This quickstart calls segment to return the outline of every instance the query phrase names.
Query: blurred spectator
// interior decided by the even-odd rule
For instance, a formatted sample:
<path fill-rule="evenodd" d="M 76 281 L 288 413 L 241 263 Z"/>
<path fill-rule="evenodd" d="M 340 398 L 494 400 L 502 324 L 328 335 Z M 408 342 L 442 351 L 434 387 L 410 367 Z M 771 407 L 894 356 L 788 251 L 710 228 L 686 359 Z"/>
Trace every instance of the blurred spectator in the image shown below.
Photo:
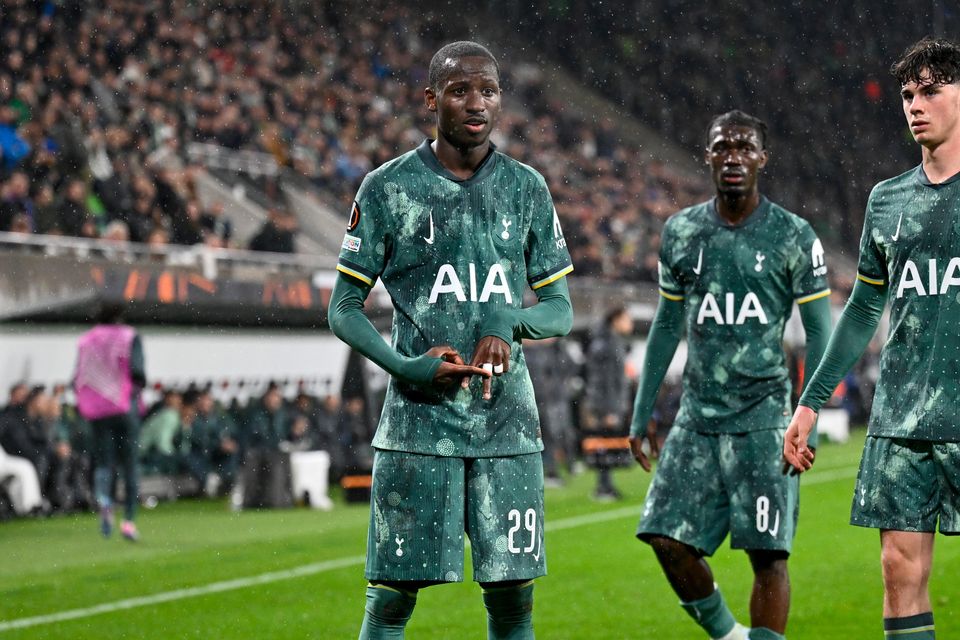
<path fill-rule="evenodd" d="M 295 235 L 298 230 L 298 225 L 294 215 L 284 210 L 272 209 L 268 213 L 268 218 L 258 233 L 251 239 L 249 249 L 256 251 L 266 251 L 278 253 L 295 253 Z"/>
<path fill-rule="evenodd" d="M 554 338 L 543 340 L 525 340 L 523 344 L 523 354 L 533 384 L 540 421 L 541 436 L 544 444 L 543 457 L 545 487 L 560 486 L 562 482 L 560 471 L 561 466 L 565 466 L 568 472 L 572 471 L 572 466 L 576 457 L 577 445 L 570 409 L 569 382 L 573 366 L 565 351 L 562 340 Z"/>
<path fill-rule="evenodd" d="M 26 216 L 28 232 L 32 232 L 35 220 L 35 207 L 33 202 L 29 197 L 29 183 L 27 175 L 22 171 L 14 171 L 0 189 L 0 231 L 12 230 L 13 221 L 18 216 Z"/>
<path fill-rule="evenodd" d="M 582 414 L 581 425 L 586 435 L 590 435 L 594 441 L 601 444 L 591 450 L 585 445 L 588 461 L 598 469 L 598 483 L 594 496 L 601 500 L 618 500 L 622 496 L 613 484 L 611 469 L 629 464 L 632 459 L 625 441 L 621 445 L 612 441 L 626 435 L 626 418 L 630 407 L 629 384 L 625 368 L 629 347 L 626 338 L 634 332 L 632 318 L 624 307 L 618 306 L 608 311 L 601 326 L 591 335 L 586 357 L 586 384 L 581 406 Z"/>
<path fill-rule="evenodd" d="M 157 249 L 163 247 L 167 247 L 169 243 L 169 235 L 165 229 L 157 227 L 150 231 L 146 239 L 146 242 L 151 249 Z M 164 255 L 160 252 L 155 252 L 156 255 Z"/>
<path fill-rule="evenodd" d="M 0 411 L 0 417 L 9 412 L 14 412 L 22 410 L 24 404 L 30 392 L 30 388 L 25 382 L 17 382 L 12 385 L 8 392 L 8 403 Z"/>
<path fill-rule="evenodd" d="M 205 239 L 206 243 L 221 247 L 228 247 L 232 237 L 232 222 L 226 215 L 223 203 L 218 201 L 211 204 L 200 216 L 200 224 L 204 231 Z M 216 242 L 212 242 L 215 238 Z"/>
<path fill-rule="evenodd" d="M 139 456 L 145 473 L 175 474 L 179 469 L 180 458 L 177 443 L 184 418 L 191 419 L 195 408 L 189 403 L 185 403 L 182 394 L 175 389 L 166 389 L 158 406 L 153 408 L 144 420 L 140 430 L 139 445 Z"/>
<path fill-rule="evenodd" d="M 46 484 L 52 468 L 52 439 L 43 419 L 42 412 L 45 400 L 42 387 L 34 387 L 28 391 L 21 404 L 9 407 L 0 417 L 0 445 L 8 455 L 24 458 L 30 462 L 36 470 L 42 491 Z"/>
<path fill-rule="evenodd" d="M 240 481 L 233 497 L 234 507 L 252 508 L 267 507 L 287 507 L 292 505 L 289 458 L 281 449 L 281 443 L 289 442 L 291 418 L 284 406 L 280 388 L 272 382 L 262 397 L 250 410 L 242 430 L 243 459 L 240 471 Z"/>
<path fill-rule="evenodd" d="M 7 170 L 12 169 L 25 157 L 29 154 L 30 149 L 28 144 L 18 133 L 17 113 L 11 106 L 0 106 L 0 159 Z"/>
<path fill-rule="evenodd" d="M 174 210 L 172 217 L 172 240 L 173 244 L 190 245 L 204 243 L 204 232 L 201 219 L 201 208 L 199 202 L 191 200 L 182 207 L 177 206 Z"/>
<path fill-rule="evenodd" d="M 366 405 L 364 399 L 358 395 L 346 399 L 343 405 L 340 423 L 340 437 L 345 467 L 349 470 L 367 472 L 372 469 L 373 457 L 373 452 L 370 444 L 372 437 L 366 415 Z"/>
<path fill-rule="evenodd" d="M 99 235 L 83 228 L 90 222 L 91 215 L 87 207 L 87 188 L 85 182 L 79 178 L 68 181 L 57 212 L 58 226 L 65 234 L 73 236 L 84 236 Z"/>
<path fill-rule="evenodd" d="M 9 232 L 20 234 L 31 234 L 31 229 L 30 220 L 25 213 L 16 213 L 13 218 L 10 225 Z"/>
<path fill-rule="evenodd" d="M 90 489 L 90 477 L 87 466 L 81 455 L 73 449 L 69 428 L 63 419 L 62 396 L 64 388 L 60 387 L 50 394 L 44 394 L 40 407 L 40 418 L 44 423 L 51 445 L 51 468 L 46 485 L 46 495 L 55 510 L 67 512 L 77 509 L 87 509 L 95 506 Z"/>
<path fill-rule="evenodd" d="M 36 469 L 32 463 L 26 458 L 8 454 L 2 446 L 0 446 L 0 489 L 8 495 L 14 511 L 18 515 L 25 515 L 42 510 L 43 500 L 39 480 Z M 4 419 L 0 416 L 0 431 L 4 428 L 2 423 Z"/>
<path fill-rule="evenodd" d="M 232 487 L 239 459 L 239 445 L 237 441 L 237 427 L 224 409 L 217 405 L 209 388 L 205 388 L 197 393 L 195 405 L 196 409 L 192 422 L 184 424 L 183 434 L 186 466 L 190 473 L 198 482 L 208 496 L 218 495 L 223 487 Z"/>
<path fill-rule="evenodd" d="M 115 220 L 106 225 L 102 233 L 101 238 L 112 243 L 121 244 L 129 241 L 129 228 L 125 222 L 119 220 Z"/>

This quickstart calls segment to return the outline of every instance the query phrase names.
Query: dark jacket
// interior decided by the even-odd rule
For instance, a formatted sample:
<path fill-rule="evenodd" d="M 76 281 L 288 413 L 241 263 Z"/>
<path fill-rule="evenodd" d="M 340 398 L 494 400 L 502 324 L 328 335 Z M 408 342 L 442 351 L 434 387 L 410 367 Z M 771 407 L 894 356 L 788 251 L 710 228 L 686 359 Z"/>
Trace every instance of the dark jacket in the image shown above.
<path fill-rule="evenodd" d="M 586 358 L 585 409 L 599 420 L 608 415 L 615 415 L 621 423 L 626 416 L 629 406 L 629 385 L 625 370 L 628 347 L 624 338 L 607 327 L 602 327 L 590 341 Z"/>

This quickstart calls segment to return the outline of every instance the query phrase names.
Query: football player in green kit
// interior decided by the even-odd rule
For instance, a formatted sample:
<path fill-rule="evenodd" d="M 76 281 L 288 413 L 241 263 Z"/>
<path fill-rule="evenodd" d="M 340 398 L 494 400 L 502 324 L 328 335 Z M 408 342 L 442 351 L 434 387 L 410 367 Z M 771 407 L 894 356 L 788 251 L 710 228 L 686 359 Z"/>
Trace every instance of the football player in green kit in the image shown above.
<path fill-rule="evenodd" d="M 463 580 L 464 532 L 470 537 L 474 578 L 482 588 L 490 638 L 532 639 L 533 579 L 544 575 L 542 446 L 532 386 L 519 341 L 567 334 L 572 324 L 572 311 L 565 277 L 573 268 L 545 180 L 536 171 L 498 152 L 488 138 L 501 110 L 500 68 L 490 51 L 472 42 L 456 42 L 439 49 L 430 63 L 426 107 L 436 114 L 437 137 L 371 172 L 359 188 L 338 262 L 338 276 L 330 303 L 330 325 L 336 335 L 387 371 L 391 377 L 380 422 L 374 440 L 375 456 L 365 577 L 369 580 L 361 639 L 402 638 L 421 587 Z M 363 303 L 377 278 L 381 278 L 395 305 L 391 345 L 387 345 L 363 313 Z M 536 291 L 537 305 L 520 308 L 527 286 Z"/>
<path fill-rule="evenodd" d="M 649 472 L 651 466 L 642 448 L 657 394 L 685 326 L 689 351 L 683 375 L 681 407 L 666 442 L 645 502 L 637 536 L 651 546 L 682 606 L 711 638 L 776 640 L 785 637 L 790 595 L 787 564 L 798 516 L 798 477 L 782 473 L 782 441 L 790 413 L 790 384 L 782 347 L 784 325 L 797 303 L 806 333 L 806 367 L 816 367 L 830 333 L 829 293 L 822 245 L 807 222 L 766 199 L 759 191 L 758 176 L 768 159 L 765 123 L 738 110 L 716 117 L 708 127 L 705 159 L 711 171 L 717 197 L 671 216 L 663 229 L 660 259 L 660 299 L 649 337 L 631 428 L 630 445 L 639 463 Z M 705 558 L 715 552 L 729 532 L 732 547 L 746 551 L 754 571 L 749 630 L 737 623 L 726 604 Z M 658 452 L 656 437 L 648 438 L 655 456 Z"/>
<path fill-rule="evenodd" d="M 912 46 L 890 70 L 901 85 L 902 108 L 913 137 L 921 145 L 922 164 L 899 176 L 879 183 L 870 194 L 864 220 L 857 281 L 823 359 L 800 400 L 784 444 L 784 458 L 800 472 L 810 468 L 814 459 L 807 439 L 819 411 L 841 379 L 861 355 L 876 330 L 886 302 L 890 304 L 890 331 L 881 355 L 879 376 L 851 512 L 851 524 L 879 529 L 884 590 L 883 610 L 885 637 L 919 640 L 934 639 L 934 622 L 928 590 L 936 527 L 945 535 L 960 533 L 960 296 L 960 45 L 941 40 L 925 39 Z"/>

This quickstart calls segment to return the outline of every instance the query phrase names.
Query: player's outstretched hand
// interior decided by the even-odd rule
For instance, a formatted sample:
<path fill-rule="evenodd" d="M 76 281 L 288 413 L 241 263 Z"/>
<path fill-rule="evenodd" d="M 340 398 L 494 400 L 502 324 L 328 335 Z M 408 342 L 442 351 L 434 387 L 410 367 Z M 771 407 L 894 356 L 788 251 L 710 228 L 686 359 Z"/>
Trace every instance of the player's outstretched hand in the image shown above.
<path fill-rule="evenodd" d="M 492 376 L 498 377 L 509 371 L 511 349 L 510 345 L 500 338 L 493 336 L 485 336 L 478 343 L 470 363 L 473 367 L 479 367 L 487 373 L 483 381 L 482 395 L 483 399 L 488 400 L 492 397 L 491 389 L 492 385 Z M 468 388 L 470 381 L 470 377 L 466 376 L 462 381 L 463 388 Z"/>
<path fill-rule="evenodd" d="M 441 345 L 430 348 L 425 354 L 430 357 L 441 358 L 442 362 L 434 375 L 433 383 L 439 386 L 448 386 L 457 382 L 467 376 L 478 375 L 486 377 L 491 375 L 479 367 L 466 365 L 459 353 L 452 347 L 448 345 Z"/>
<path fill-rule="evenodd" d="M 784 446 L 783 455 L 785 463 L 785 469 L 789 466 L 799 474 L 813 467 L 816 452 L 808 446 L 808 439 L 817 418 L 817 413 L 805 406 L 798 406 L 784 437 Z"/>

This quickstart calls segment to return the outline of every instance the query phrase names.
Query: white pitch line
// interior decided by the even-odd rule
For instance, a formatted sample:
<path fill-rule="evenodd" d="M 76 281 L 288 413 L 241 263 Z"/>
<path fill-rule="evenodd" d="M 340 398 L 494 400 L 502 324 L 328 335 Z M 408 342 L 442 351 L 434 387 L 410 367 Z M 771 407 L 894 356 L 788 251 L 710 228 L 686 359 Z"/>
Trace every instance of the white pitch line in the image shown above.
<path fill-rule="evenodd" d="M 303 565 L 292 569 L 267 573 L 149 595 L 115 601 L 89 607 L 64 611 L 52 614 L 0 621 L 0 632 L 33 627 L 114 612 L 257 586 L 313 575 L 365 563 L 365 556 L 348 557 Z M 611 510 L 579 515 L 547 523 L 546 531 L 557 531 L 639 515 L 639 504 Z M 802 485 L 821 484 L 856 476 L 856 468 L 845 468 L 820 472 L 804 479 Z"/>

